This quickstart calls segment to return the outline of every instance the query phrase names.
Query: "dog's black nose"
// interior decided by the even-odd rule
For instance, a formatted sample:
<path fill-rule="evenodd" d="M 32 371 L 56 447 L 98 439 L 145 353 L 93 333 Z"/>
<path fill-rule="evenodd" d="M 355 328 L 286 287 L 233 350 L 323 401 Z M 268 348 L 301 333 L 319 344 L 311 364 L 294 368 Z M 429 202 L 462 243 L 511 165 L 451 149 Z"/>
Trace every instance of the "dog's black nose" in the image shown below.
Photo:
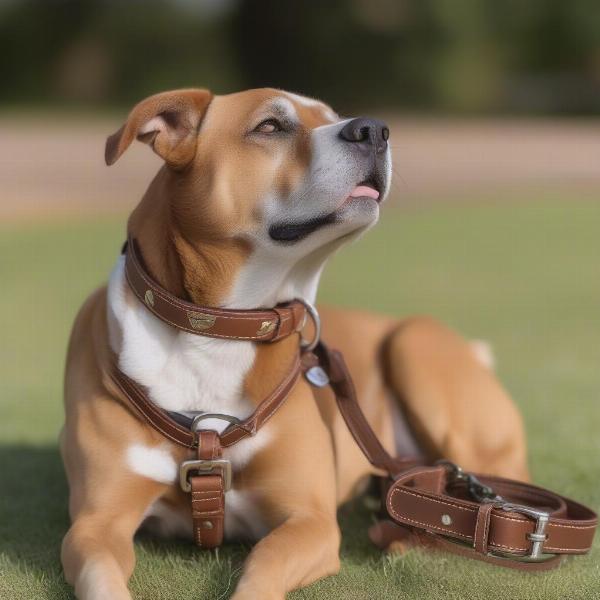
<path fill-rule="evenodd" d="M 373 147 L 379 153 L 384 152 L 387 148 L 387 141 L 389 137 L 389 129 L 386 123 L 377 119 L 360 117 L 351 120 L 340 130 L 340 137 L 344 140 L 348 142 L 361 144 L 368 148 Z"/>

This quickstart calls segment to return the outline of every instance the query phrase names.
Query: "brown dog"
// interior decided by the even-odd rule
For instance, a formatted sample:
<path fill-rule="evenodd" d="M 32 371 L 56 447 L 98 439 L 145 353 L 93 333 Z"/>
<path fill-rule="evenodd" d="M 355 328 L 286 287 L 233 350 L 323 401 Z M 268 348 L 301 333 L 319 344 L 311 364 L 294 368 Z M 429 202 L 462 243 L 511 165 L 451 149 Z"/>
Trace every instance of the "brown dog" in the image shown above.
<path fill-rule="evenodd" d="M 341 119 L 323 103 L 277 90 L 261 89 L 219 97 L 199 88 L 158 94 L 136 105 L 124 126 L 106 141 L 107 164 L 115 162 L 135 138 L 149 144 L 165 161 L 128 223 L 153 277 L 173 294 L 202 305 L 241 308 L 271 307 L 297 297 L 313 302 L 322 268 L 331 253 L 375 223 L 390 182 L 391 163 L 386 124 L 372 119 Z M 133 534 L 145 522 L 164 535 L 191 535 L 189 501 L 175 483 L 179 464 L 187 454 L 135 417 L 107 375 L 113 353 L 121 370 L 146 388 L 152 401 L 166 410 L 219 412 L 245 418 L 277 383 L 298 346 L 297 335 L 269 345 L 198 337 L 169 327 L 149 312 L 126 285 L 122 257 L 118 259 L 108 285 L 91 295 L 77 316 L 68 353 L 65 389 L 66 421 L 60 442 L 69 482 L 71 527 L 63 542 L 62 557 L 66 577 L 82 600 L 131 598 L 126 585 L 134 567 Z M 339 537 L 335 508 L 357 491 L 360 483 L 373 471 L 350 436 L 327 389 L 315 393 L 305 380 L 299 380 L 283 407 L 256 436 L 225 450 L 234 467 L 234 488 L 226 494 L 226 536 L 259 540 L 248 558 L 234 599 L 284 599 L 286 592 L 338 571 Z M 402 322 L 361 312 L 322 310 L 325 340 L 344 352 L 355 381 L 362 408 L 386 447 L 393 449 L 399 405 L 388 398 L 400 401 L 421 447 L 432 458 L 444 456 L 471 470 L 527 479 L 523 427 L 514 405 L 470 344 L 432 319 L 414 318 Z M 406 451 L 414 451 L 414 441 L 405 435 Z"/>

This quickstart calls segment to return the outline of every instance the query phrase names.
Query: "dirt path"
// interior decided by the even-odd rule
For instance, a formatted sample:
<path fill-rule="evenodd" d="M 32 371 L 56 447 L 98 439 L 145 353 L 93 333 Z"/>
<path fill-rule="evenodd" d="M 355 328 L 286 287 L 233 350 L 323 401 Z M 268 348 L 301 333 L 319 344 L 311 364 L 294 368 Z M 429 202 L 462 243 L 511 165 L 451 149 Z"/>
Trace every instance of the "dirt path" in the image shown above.
<path fill-rule="evenodd" d="M 575 187 L 600 198 L 600 121 L 517 121 L 493 120 L 479 121 L 391 119 L 395 170 L 392 198 L 394 202 L 420 203 L 459 199 L 493 189 L 496 193 L 529 186 L 535 188 Z M 51 117 L 0 117 L 0 219 L 82 213 L 99 214 L 128 211 L 137 201 L 160 163 L 152 153 L 137 143 L 110 171 L 102 162 L 105 137 L 119 126 L 118 120 Z"/>

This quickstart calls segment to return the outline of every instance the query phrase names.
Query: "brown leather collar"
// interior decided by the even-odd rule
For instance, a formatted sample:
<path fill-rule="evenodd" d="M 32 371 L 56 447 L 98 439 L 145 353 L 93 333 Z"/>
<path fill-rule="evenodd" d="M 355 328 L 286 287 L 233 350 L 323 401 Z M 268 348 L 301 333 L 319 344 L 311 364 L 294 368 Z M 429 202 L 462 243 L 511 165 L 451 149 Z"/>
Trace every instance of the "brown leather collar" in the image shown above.
<path fill-rule="evenodd" d="M 200 306 L 178 298 L 159 285 L 150 275 L 145 267 L 141 252 L 135 239 L 130 237 L 123 249 L 125 256 L 125 275 L 131 289 L 153 314 L 166 323 L 178 329 L 208 337 L 266 342 L 274 342 L 300 331 L 304 324 L 307 313 L 305 305 L 297 300 L 270 309 L 260 310 L 235 310 Z"/>

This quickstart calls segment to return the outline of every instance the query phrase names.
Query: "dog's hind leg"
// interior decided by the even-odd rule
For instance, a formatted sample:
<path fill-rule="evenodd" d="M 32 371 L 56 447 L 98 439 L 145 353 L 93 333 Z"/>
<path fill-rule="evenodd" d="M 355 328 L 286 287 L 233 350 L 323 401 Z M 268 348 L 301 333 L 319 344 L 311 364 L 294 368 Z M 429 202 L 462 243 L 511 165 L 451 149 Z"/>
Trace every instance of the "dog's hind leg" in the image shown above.
<path fill-rule="evenodd" d="M 401 322 L 389 335 L 383 347 L 381 358 L 386 380 L 425 452 L 431 458 L 448 458 L 468 470 L 522 480 L 529 478 L 526 460 L 526 445 L 522 419 L 514 403 L 497 379 L 488 360 L 482 360 L 480 343 L 476 345 L 463 339 L 453 331 L 432 319 L 424 317 L 414 317 Z"/>

